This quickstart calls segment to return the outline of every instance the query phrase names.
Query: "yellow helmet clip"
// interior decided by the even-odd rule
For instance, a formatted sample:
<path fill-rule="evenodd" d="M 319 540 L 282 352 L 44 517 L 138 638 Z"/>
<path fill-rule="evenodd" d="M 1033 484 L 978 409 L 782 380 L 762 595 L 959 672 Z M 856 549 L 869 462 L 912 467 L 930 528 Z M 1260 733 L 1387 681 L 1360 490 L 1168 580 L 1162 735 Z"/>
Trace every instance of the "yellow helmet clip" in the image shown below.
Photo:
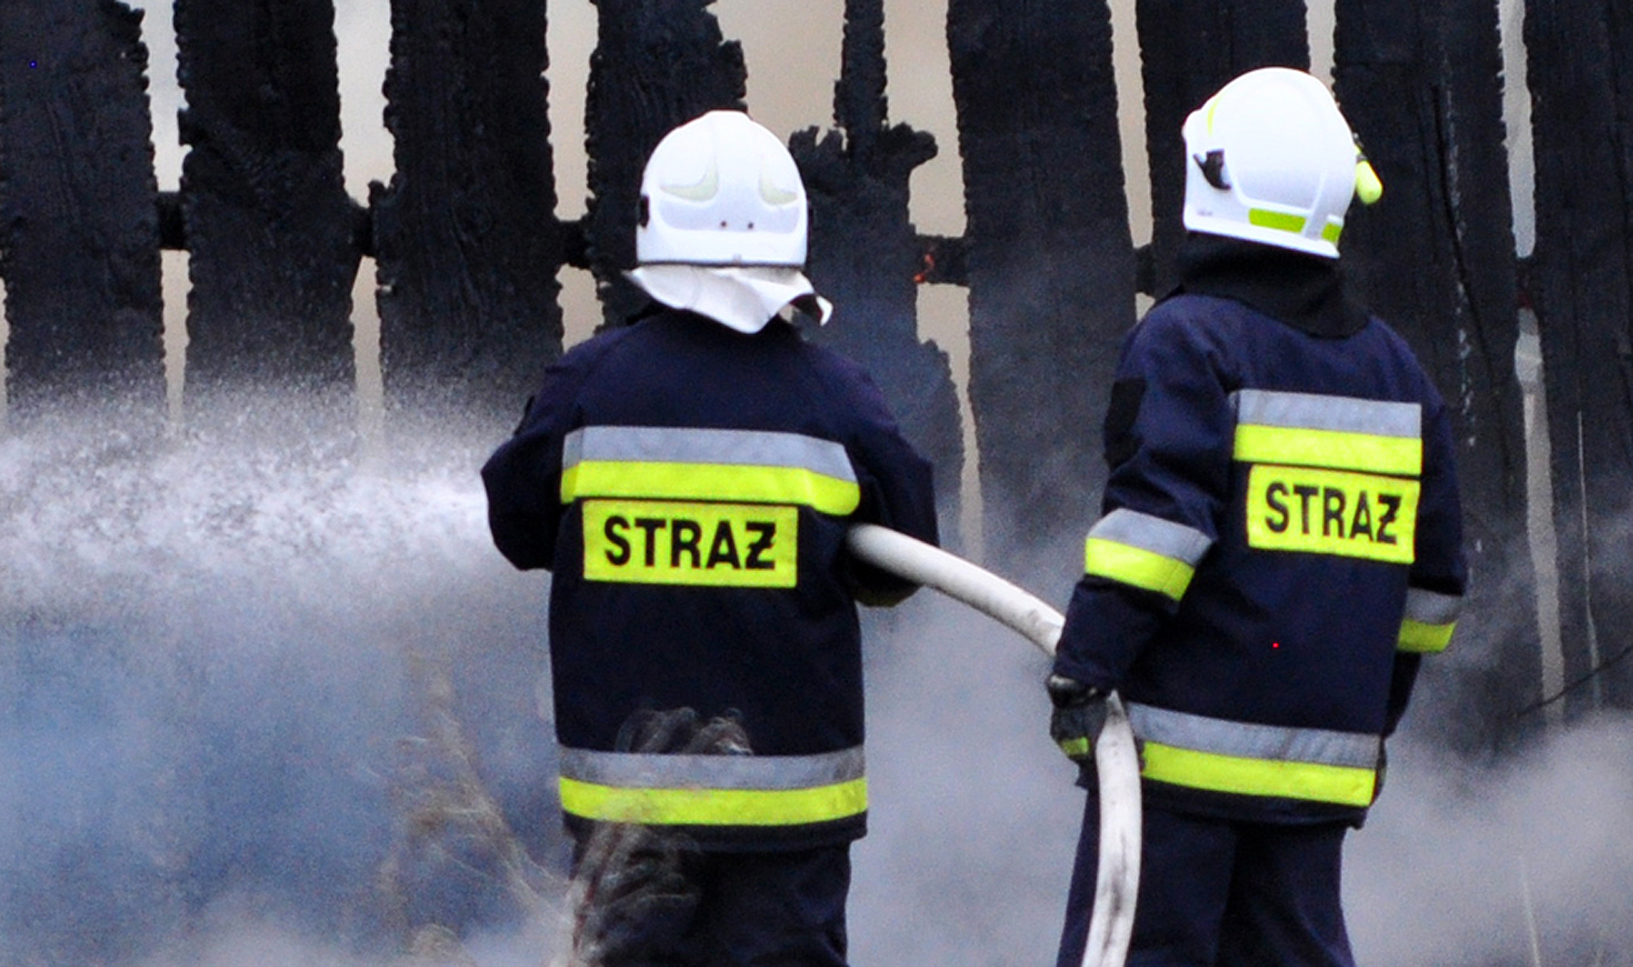
<path fill-rule="evenodd" d="M 1380 199 L 1383 193 L 1383 185 L 1381 180 L 1373 167 L 1364 155 L 1359 155 L 1357 160 L 1355 193 L 1357 198 L 1364 205 L 1372 205 Z"/>

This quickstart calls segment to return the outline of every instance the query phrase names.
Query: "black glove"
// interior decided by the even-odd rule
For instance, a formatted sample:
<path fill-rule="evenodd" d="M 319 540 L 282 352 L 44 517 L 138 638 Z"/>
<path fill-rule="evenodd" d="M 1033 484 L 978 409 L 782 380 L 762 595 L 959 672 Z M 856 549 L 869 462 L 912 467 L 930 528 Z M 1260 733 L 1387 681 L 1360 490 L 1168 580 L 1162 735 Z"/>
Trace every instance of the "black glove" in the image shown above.
<path fill-rule="evenodd" d="M 1094 744 L 1107 719 L 1107 692 L 1063 675 L 1053 674 L 1047 678 L 1046 686 L 1053 708 L 1050 724 L 1050 734 L 1063 753 L 1088 774 L 1094 769 Z"/>

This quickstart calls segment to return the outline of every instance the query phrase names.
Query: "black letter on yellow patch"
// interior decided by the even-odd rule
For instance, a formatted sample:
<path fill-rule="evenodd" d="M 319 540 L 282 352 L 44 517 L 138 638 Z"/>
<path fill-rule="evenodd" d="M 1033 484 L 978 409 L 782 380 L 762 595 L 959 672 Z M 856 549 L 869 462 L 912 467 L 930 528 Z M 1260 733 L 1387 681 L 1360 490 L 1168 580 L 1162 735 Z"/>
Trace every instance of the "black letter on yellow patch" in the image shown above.
<path fill-rule="evenodd" d="M 734 569 L 740 569 L 741 565 L 735 543 L 730 520 L 720 520 L 717 525 L 706 566 L 711 569 L 722 563 L 728 563 Z"/>
<path fill-rule="evenodd" d="M 644 562 L 647 567 L 654 567 L 656 563 L 656 532 L 665 528 L 668 522 L 662 518 L 638 518 L 633 522 L 645 532 L 645 545 Z"/>
<path fill-rule="evenodd" d="M 1323 516 L 1322 537 L 1332 536 L 1332 525 L 1336 524 L 1338 537 L 1345 537 L 1343 514 L 1346 502 L 1345 492 L 1341 488 L 1327 487 L 1323 491 Z"/>
<path fill-rule="evenodd" d="M 1270 484 L 1266 492 L 1266 502 L 1276 516 L 1266 515 L 1265 524 L 1272 532 L 1281 533 L 1287 529 L 1290 521 L 1289 511 L 1285 503 L 1280 499 L 1288 493 L 1287 486 L 1283 483 L 1278 481 Z"/>
<path fill-rule="evenodd" d="M 677 568 L 681 566 L 681 558 L 683 553 L 689 554 L 691 559 L 691 567 L 695 569 L 701 566 L 701 554 L 699 544 L 701 537 L 701 526 L 695 521 L 678 517 L 671 523 L 671 544 L 670 567 Z"/>
<path fill-rule="evenodd" d="M 1307 535 L 1311 533 L 1310 509 L 1310 499 L 1320 493 L 1320 488 L 1310 485 L 1300 485 L 1293 487 L 1294 491 L 1301 499 L 1301 510 L 1302 532 Z"/>
<path fill-rule="evenodd" d="M 1354 514 L 1350 527 L 1350 536 L 1352 540 L 1364 534 L 1370 541 L 1373 535 L 1370 507 L 1366 491 L 1363 490 L 1359 492 Z"/>
<path fill-rule="evenodd" d="M 1395 535 L 1388 532 L 1388 528 L 1395 522 L 1402 499 L 1399 495 L 1378 494 L 1378 502 L 1384 506 L 1385 510 L 1378 522 L 1376 537 L 1377 543 L 1396 544 L 1397 540 Z"/>
<path fill-rule="evenodd" d="M 745 569 L 768 570 L 774 569 L 775 562 L 764 560 L 760 557 L 771 550 L 776 530 L 775 522 L 751 522 L 746 523 L 745 528 L 757 537 L 748 547 Z"/>
<path fill-rule="evenodd" d="M 608 542 L 618 550 L 609 550 L 605 552 L 608 562 L 617 566 L 625 565 L 630 561 L 631 549 L 628 541 L 621 532 L 629 527 L 629 520 L 619 515 L 613 515 L 607 518 L 604 527 L 604 534 Z"/>

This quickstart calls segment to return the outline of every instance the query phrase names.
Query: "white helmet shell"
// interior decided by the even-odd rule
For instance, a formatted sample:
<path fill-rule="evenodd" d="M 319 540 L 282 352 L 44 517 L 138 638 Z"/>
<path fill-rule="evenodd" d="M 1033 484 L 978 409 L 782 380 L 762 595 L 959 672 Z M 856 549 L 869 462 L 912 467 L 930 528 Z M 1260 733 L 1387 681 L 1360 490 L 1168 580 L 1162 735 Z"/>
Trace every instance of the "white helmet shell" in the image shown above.
<path fill-rule="evenodd" d="M 1270 66 L 1248 72 L 1231 81 L 1186 119 L 1183 131 L 1187 154 L 1183 221 L 1189 230 L 1238 238 L 1335 259 L 1346 212 L 1364 174 L 1376 186 L 1375 175 L 1361 155 L 1354 135 L 1326 86 L 1306 72 Z"/>
<path fill-rule="evenodd" d="M 643 265 L 668 264 L 723 266 L 803 266 L 807 253 L 807 199 L 799 171 L 784 144 L 769 131 L 738 111 L 716 110 L 671 130 L 654 149 L 643 172 L 640 215 L 636 235 L 637 261 Z"/>

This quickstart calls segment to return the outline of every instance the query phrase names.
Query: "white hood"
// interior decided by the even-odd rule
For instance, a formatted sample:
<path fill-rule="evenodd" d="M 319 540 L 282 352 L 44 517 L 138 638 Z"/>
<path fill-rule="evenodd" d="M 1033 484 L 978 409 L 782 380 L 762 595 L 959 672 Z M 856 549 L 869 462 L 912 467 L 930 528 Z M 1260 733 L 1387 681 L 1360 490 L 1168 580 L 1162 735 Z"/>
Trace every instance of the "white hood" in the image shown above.
<path fill-rule="evenodd" d="M 831 303 L 816 294 L 811 284 L 798 268 L 779 266 L 707 266 L 676 264 L 643 265 L 628 272 L 627 276 L 658 302 L 676 309 L 688 310 L 708 317 L 734 330 L 748 334 L 757 333 L 786 306 L 799 300 L 814 300 L 819 324 L 827 321 L 832 311 Z"/>

